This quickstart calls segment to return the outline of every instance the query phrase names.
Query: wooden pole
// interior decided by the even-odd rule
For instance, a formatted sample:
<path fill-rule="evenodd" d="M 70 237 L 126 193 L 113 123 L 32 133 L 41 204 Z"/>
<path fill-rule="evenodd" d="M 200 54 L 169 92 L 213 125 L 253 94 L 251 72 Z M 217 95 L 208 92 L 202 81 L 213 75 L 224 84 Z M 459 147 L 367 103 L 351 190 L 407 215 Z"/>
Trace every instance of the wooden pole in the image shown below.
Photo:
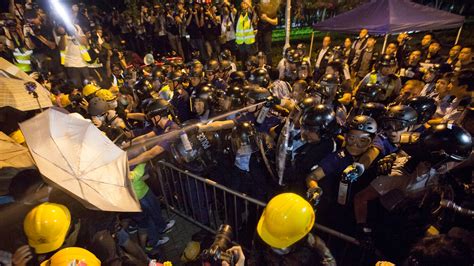
<path fill-rule="evenodd" d="M 460 37 L 462 30 L 463 26 L 462 24 L 458 31 L 456 39 L 454 45 L 457 45 L 460 38 Z"/>
<path fill-rule="evenodd" d="M 310 47 L 308 57 L 310 61 L 311 59 L 312 51 L 313 51 L 314 35 L 314 31 L 312 31 L 311 38 Z"/>
<path fill-rule="evenodd" d="M 385 36 L 383 45 L 382 49 L 381 54 L 384 54 L 388 39 L 389 34 L 387 33 Z"/>

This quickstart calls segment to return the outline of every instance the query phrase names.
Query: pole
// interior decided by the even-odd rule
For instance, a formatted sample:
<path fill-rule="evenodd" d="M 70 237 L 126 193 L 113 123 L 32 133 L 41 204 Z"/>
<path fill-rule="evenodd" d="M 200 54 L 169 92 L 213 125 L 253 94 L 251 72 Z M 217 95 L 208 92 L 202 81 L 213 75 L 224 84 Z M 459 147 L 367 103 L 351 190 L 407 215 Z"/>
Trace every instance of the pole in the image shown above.
<path fill-rule="evenodd" d="M 382 55 L 385 51 L 385 50 L 387 43 L 389 34 L 387 33 L 385 36 L 383 45 L 381 53 Z"/>
<path fill-rule="evenodd" d="M 454 45 L 457 45 L 462 31 L 463 26 L 462 24 L 458 31 L 456 39 Z"/>
<path fill-rule="evenodd" d="M 286 7 L 286 13 L 285 17 L 286 21 L 285 26 L 285 33 L 286 35 L 285 40 L 285 44 L 283 49 L 283 53 L 289 46 L 290 48 L 290 38 L 291 20 L 291 0 L 287 0 Z"/>
<path fill-rule="evenodd" d="M 312 50 L 313 50 L 314 36 L 314 31 L 312 31 L 311 38 L 310 47 L 308 56 L 309 58 L 309 60 L 311 60 Z"/>

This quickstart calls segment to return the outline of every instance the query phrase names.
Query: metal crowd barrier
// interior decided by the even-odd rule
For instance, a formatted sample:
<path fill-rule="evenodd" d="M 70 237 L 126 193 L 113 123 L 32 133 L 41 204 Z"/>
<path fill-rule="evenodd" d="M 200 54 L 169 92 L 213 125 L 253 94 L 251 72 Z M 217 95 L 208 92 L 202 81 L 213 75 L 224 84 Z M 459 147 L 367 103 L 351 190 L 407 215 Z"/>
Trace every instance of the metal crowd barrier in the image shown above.
<path fill-rule="evenodd" d="M 168 213 L 172 212 L 182 217 L 188 221 L 214 234 L 222 223 L 231 225 L 234 232 L 234 240 L 247 250 L 251 249 L 251 241 L 255 233 L 256 225 L 266 203 L 250 197 L 245 194 L 230 189 L 209 179 L 202 177 L 163 161 L 159 161 L 154 167 L 160 186 L 160 197 L 166 206 Z M 314 229 L 319 237 L 323 239 L 335 257 L 338 265 L 374 265 L 374 254 L 367 254 L 356 239 L 352 237 L 322 225 L 316 223 Z"/>

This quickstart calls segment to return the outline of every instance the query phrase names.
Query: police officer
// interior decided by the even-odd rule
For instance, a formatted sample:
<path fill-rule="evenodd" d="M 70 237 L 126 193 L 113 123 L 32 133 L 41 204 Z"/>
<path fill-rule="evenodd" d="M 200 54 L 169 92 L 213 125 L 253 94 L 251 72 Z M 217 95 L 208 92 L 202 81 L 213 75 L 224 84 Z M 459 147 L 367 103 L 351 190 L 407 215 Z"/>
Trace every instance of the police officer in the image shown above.
<path fill-rule="evenodd" d="M 436 102 L 433 98 L 424 96 L 420 96 L 409 99 L 406 104 L 414 109 L 417 113 L 417 121 L 412 131 L 417 132 L 422 132 L 426 129 L 424 125 L 426 123 L 432 118 L 436 111 L 437 107 Z"/>
<path fill-rule="evenodd" d="M 143 144 L 152 137 L 158 136 L 180 128 L 171 118 L 175 117 L 173 106 L 167 101 L 163 99 L 155 99 L 146 106 L 145 112 L 146 118 L 152 126 L 150 128 L 143 130 L 134 130 L 132 135 L 136 136 L 140 134 L 142 135 L 134 138 L 128 145 L 122 146 L 127 148 L 130 144 L 134 145 Z M 129 163 L 130 166 L 136 165 L 143 162 L 146 162 L 165 151 L 165 150 L 169 150 L 169 140 L 159 141 L 158 145 L 147 145 L 152 147 L 144 152 L 141 150 L 128 151 Z M 148 131 L 148 133 L 143 133 Z"/>
<path fill-rule="evenodd" d="M 253 242 L 252 250 L 248 260 L 248 265 L 252 266 L 279 265 L 299 265 L 303 266 L 310 265 L 318 265 L 335 266 L 336 262 L 330 251 L 322 240 L 318 237 L 310 232 L 314 224 L 315 218 L 315 214 L 313 208 L 305 199 L 298 195 L 291 193 L 284 193 L 276 196 L 270 200 L 261 216 L 257 226 L 257 233 Z"/>
<path fill-rule="evenodd" d="M 383 92 L 375 101 L 387 104 L 389 103 L 399 95 L 401 88 L 401 82 L 400 78 L 395 75 L 397 68 L 397 62 L 396 58 L 392 55 L 384 55 L 380 60 L 377 66 L 377 71 L 374 71 L 368 74 L 364 77 L 359 85 L 359 87 L 365 84 L 371 83 L 374 84 L 379 84 Z"/>
<path fill-rule="evenodd" d="M 194 114 L 194 118 L 202 122 L 205 121 L 214 116 L 214 109 L 217 100 L 216 97 L 215 89 L 212 84 L 203 84 L 196 89 L 195 89 L 191 95 L 190 100 L 191 106 L 191 110 Z"/>
<path fill-rule="evenodd" d="M 370 148 L 377 132 L 377 124 L 373 118 L 366 116 L 356 116 L 348 125 L 348 130 L 345 136 L 345 147 L 327 155 L 320 161 L 318 165 L 307 177 L 306 181 L 309 188 L 307 197 L 311 199 L 320 197 L 320 202 L 318 206 L 318 212 L 322 215 L 320 223 L 328 225 L 341 231 L 349 234 L 355 231 L 352 213 L 352 197 L 359 191 L 367 186 L 371 180 L 369 175 L 363 175 L 367 167 L 358 161 L 364 153 Z M 319 186 L 322 188 L 323 193 L 321 197 L 321 193 Z"/>
<path fill-rule="evenodd" d="M 204 74 L 201 70 L 194 68 L 192 68 L 189 73 L 188 76 L 190 81 L 190 85 L 187 90 L 188 94 L 191 95 L 193 91 L 197 89 L 198 87 L 202 85 L 203 81 Z"/>
<path fill-rule="evenodd" d="M 230 73 L 228 82 L 230 86 L 236 85 L 241 86 L 245 86 L 247 81 L 245 72 L 241 71 L 235 71 L 231 73 Z"/>
<path fill-rule="evenodd" d="M 336 121 L 336 116 L 334 111 L 330 106 L 318 104 L 311 98 L 307 98 L 299 104 L 297 108 L 302 109 L 302 113 L 301 120 L 298 116 L 296 119 L 300 120 L 295 126 L 300 128 L 293 128 L 290 133 L 286 147 L 287 156 L 289 157 L 287 169 L 285 172 L 286 181 L 290 183 L 289 190 L 302 196 L 306 192 L 305 185 L 305 178 L 319 163 L 326 155 L 336 151 L 337 146 L 334 139 L 339 131 L 339 127 Z M 279 141 L 280 146 L 283 143 Z M 284 158 L 277 158 L 281 160 Z"/>
<path fill-rule="evenodd" d="M 220 65 L 218 60 L 214 59 L 210 59 L 206 65 L 205 70 L 205 74 L 206 82 L 213 85 L 216 89 L 221 90 L 225 90 L 228 88 L 228 84 L 225 80 L 218 76 L 220 71 L 221 71 Z"/>
<path fill-rule="evenodd" d="M 320 86 L 320 93 L 322 97 L 322 103 L 330 105 L 335 109 L 336 115 L 337 120 L 340 125 L 344 125 L 346 121 L 347 111 L 345 107 L 339 100 L 345 92 L 342 91 L 340 81 L 338 77 L 332 74 L 325 74 L 319 82 Z"/>
<path fill-rule="evenodd" d="M 446 173 L 449 169 L 446 164 L 449 162 L 459 162 L 465 160 L 471 155 L 472 149 L 472 138 L 470 134 L 462 128 L 456 125 L 447 123 L 434 126 L 426 130 L 416 144 L 418 152 L 409 159 L 401 163 L 392 169 L 391 174 L 378 176 L 368 187 L 356 195 L 354 207 L 356 219 L 359 230 L 359 238 L 364 242 L 371 244 L 372 229 L 367 220 L 368 212 L 367 202 L 386 195 L 389 192 L 397 189 L 405 193 L 425 187 L 428 181 L 435 182 L 440 174 Z"/>
<path fill-rule="evenodd" d="M 189 105 L 189 96 L 188 92 L 184 89 L 183 82 L 185 81 L 185 77 L 182 71 L 174 71 L 168 75 L 168 84 L 171 95 L 169 102 L 175 107 L 176 113 L 177 118 L 182 122 L 189 120 L 192 116 L 191 111 Z M 164 87 L 160 92 L 160 96 L 163 96 L 163 93 L 167 94 Z M 167 98 L 162 97 L 166 100 Z"/>

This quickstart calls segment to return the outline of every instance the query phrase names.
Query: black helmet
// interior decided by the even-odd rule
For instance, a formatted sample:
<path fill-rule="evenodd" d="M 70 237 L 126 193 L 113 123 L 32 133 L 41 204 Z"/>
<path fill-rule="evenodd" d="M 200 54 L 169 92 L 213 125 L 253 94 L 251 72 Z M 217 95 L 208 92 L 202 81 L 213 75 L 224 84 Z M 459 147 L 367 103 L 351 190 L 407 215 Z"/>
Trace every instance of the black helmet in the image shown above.
<path fill-rule="evenodd" d="M 392 67 L 397 65 L 397 59 L 392 55 L 385 55 L 380 59 L 379 64 L 379 66 L 384 67 Z"/>
<path fill-rule="evenodd" d="M 301 101 L 297 103 L 297 108 L 302 111 L 305 112 L 310 109 L 314 107 L 319 104 L 316 98 L 312 97 L 307 97 L 301 100 Z"/>
<path fill-rule="evenodd" d="M 192 104 L 195 100 L 202 100 L 205 104 L 205 109 L 209 109 L 215 102 L 216 101 L 215 90 L 214 86 L 211 84 L 203 84 L 193 91 L 190 98 Z M 193 108 L 193 103 L 191 106 L 192 110 Z"/>
<path fill-rule="evenodd" d="M 101 115 L 105 113 L 109 110 L 109 107 L 106 101 L 103 100 L 98 97 L 94 97 L 89 101 L 88 110 L 89 115 L 93 116 L 97 116 Z"/>
<path fill-rule="evenodd" d="M 366 84 L 362 84 L 359 88 L 356 93 L 355 98 L 358 102 L 363 103 L 371 102 L 376 100 L 382 95 L 383 91 L 379 84 L 377 83 L 368 83 Z"/>
<path fill-rule="evenodd" d="M 158 115 L 161 117 L 165 117 L 171 114 L 172 114 L 172 105 L 167 101 L 163 99 L 159 98 L 158 99 L 154 99 L 150 102 L 148 104 L 145 108 L 145 113 L 148 119 Z"/>
<path fill-rule="evenodd" d="M 236 153 L 240 150 L 240 152 L 253 152 L 258 150 L 258 134 L 254 126 L 251 122 L 247 121 L 243 122 L 237 124 L 232 130 L 231 137 L 231 142 L 234 153 Z M 240 149 L 246 149 L 243 151 Z"/>
<path fill-rule="evenodd" d="M 303 60 L 299 66 L 298 65 L 298 70 L 308 70 L 310 72 L 311 70 L 309 62 L 307 60 Z"/>
<path fill-rule="evenodd" d="M 176 71 L 170 72 L 167 77 L 170 80 L 178 82 L 181 82 L 183 78 L 183 73 L 184 72 L 176 70 L 178 71 Z"/>
<path fill-rule="evenodd" d="M 405 105 L 397 105 L 390 107 L 387 111 L 383 121 L 383 128 L 398 131 L 405 128 L 415 125 L 417 122 L 417 112 L 412 107 Z"/>
<path fill-rule="evenodd" d="M 320 82 L 320 83 L 322 86 L 329 85 L 340 85 L 340 81 L 338 77 L 336 75 L 330 74 L 325 74 L 322 78 Z"/>
<path fill-rule="evenodd" d="M 222 71 L 227 72 L 231 70 L 232 68 L 231 61 L 227 60 L 221 60 L 220 65 L 221 72 Z"/>
<path fill-rule="evenodd" d="M 293 48 L 290 47 L 286 49 L 284 55 L 285 59 L 289 61 L 289 58 L 293 57 L 294 53 L 295 55 L 296 50 Z"/>
<path fill-rule="evenodd" d="M 417 120 L 417 124 L 423 124 L 429 121 L 436 111 L 437 107 L 435 100 L 432 98 L 427 97 L 423 96 L 420 96 L 409 99 L 406 104 L 414 109 L 417 113 L 418 118 Z"/>
<path fill-rule="evenodd" d="M 232 109 L 240 108 L 244 106 L 245 102 L 245 93 L 242 87 L 240 86 L 232 86 L 227 89 L 226 96 L 231 98 L 232 103 L 231 106 Z"/>
<path fill-rule="evenodd" d="M 160 83 L 164 82 L 165 78 L 165 76 L 164 72 L 160 69 L 156 69 L 153 73 L 153 79 L 156 80 L 160 81 Z"/>
<path fill-rule="evenodd" d="M 423 151 L 431 154 L 430 158 L 433 162 L 437 161 L 438 162 L 447 159 L 458 161 L 466 160 L 470 156 L 472 149 L 472 137 L 466 130 L 459 126 L 451 123 L 441 124 L 435 125 L 426 130 L 421 137 L 421 147 Z"/>
<path fill-rule="evenodd" d="M 356 116 L 349 122 L 348 127 L 349 130 L 358 130 L 371 134 L 375 134 L 377 131 L 377 124 L 374 118 L 367 116 L 363 115 L 359 115 L 357 116 Z"/>
<path fill-rule="evenodd" d="M 378 122 L 376 123 L 380 123 L 382 119 L 385 115 L 387 110 L 384 104 L 374 102 L 370 102 L 368 103 L 364 103 L 358 108 L 357 115 L 362 115 L 369 116 L 373 118 Z"/>
<path fill-rule="evenodd" d="M 293 50 L 289 51 L 286 58 L 288 62 L 296 64 L 300 64 L 301 63 L 303 58 L 303 54 L 298 50 Z"/>
<path fill-rule="evenodd" d="M 228 49 L 226 49 L 222 51 L 219 55 L 219 59 L 220 61 L 227 60 L 232 60 L 232 54 L 230 50 Z"/>
<path fill-rule="evenodd" d="M 220 68 L 219 63 L 216 59 L 210 59 L 206 65 L 205 67 L 205 71 L 207 72 L 211 72 L 215 73 L 220 70 L 218 69 Z"/>
<path fill-rule="evenodd" d="M 235 71 L 231 73 L 229 77 L 229 83 L 231 84 L 235 83 L 240 85 L 244 85 L 245 81 L 246 81 L 246 77 L 244 72 L 242 71 Z"/>
<path fill-rule="evenodd" d="M 265 101 L 271 94 L 268 89 L 261 87 L 251 87 L 253 88 L 249 88 L 249 89 L 246 96 L 247 96 L 247 99 L 251 99 L 255 102 L 253 103 L 259 103 Z"/>
<path fill-rule="evenodd" d="M 320 104 L 307 109 L 306 109 L 301 118 L 300 123 L 302 128 L 312 131 L 318 131 L 322 138 L 331 138 L 338 134 L 340 129 L 337 123 L 336 119 L 336 115 L 334 111 L 331 107 L 327 105 Z"/>
<path fill-rule="evenodd" d="M 258 67 L 258 60 L 256 56 L 249 56 L 249 57 L 245 63 L 247 69 L 252 67 L 254 68 Z"/>
<path fill-rule="evenodd" d="M 202 78 L 203 76 L 203 72 L 200 70 L 199 70 L 192 68 L 194 69 L 191 69 L 188 76 L 191 78 L 192 77 L 197 77 Z"/>
<path fill-rule="evenodd" d="M 250 83 L 259 85 L 260 87 L 264 87 L 264 88 L 268 87 L 268 86 L 270 82 L 270 77 L 266 69 L 264 68 L 260 68 L 253 70 L 248 79 Z"/>

